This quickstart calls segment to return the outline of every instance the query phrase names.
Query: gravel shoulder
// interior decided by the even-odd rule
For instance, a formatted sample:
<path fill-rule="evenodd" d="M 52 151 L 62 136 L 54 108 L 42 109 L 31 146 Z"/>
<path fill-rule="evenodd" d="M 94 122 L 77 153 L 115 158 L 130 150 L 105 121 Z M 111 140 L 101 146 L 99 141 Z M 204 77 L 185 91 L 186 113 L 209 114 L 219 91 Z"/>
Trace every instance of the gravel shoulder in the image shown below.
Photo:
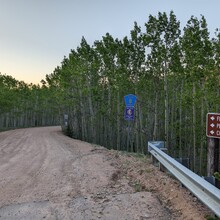
<path fill-rule="evenodd" d="M 63 219 L 86 220 L 100 219 L 107 220 L 130 220 L 159 219 L 163 220 L 174 219 L 205 219 L 205 215 L 209 214 L 207 210 L 184 188 L 182 188 L 178 182 L 151 165 L 149 158 L 143 157 L 137 157 L 133 155 L 108 150 L 102 147 L 90 144 L 64 136 L 61 131 L 60 127 L 42 127 L 38 128 L 21 129 L 10 131 L 0 133 L 0 219 L 9 220 L 28 219 L 54 219 L 59 220 Z"/>

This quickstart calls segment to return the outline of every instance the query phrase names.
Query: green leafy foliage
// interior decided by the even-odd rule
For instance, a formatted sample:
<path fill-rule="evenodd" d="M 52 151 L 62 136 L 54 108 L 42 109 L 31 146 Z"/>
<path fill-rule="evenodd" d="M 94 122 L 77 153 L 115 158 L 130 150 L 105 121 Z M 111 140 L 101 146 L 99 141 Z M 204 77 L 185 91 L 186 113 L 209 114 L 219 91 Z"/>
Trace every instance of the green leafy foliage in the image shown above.
<path fill-rule="evenodd" d="M 144 25 L 145 31 L 135 22 L 130 34 L 122 39 L 114 38 L 110 33 L 106 33 L 100 41 L 95 41 L 93 45 L 89 45 L 84 36 L 76 50 L 71 49 L 68 56 L 63 59 L 60 65 L 55 68 L 52 74 L 46 76 L 46 79 L 42 81 L 42 86 L 27 85 L 8 76 L 0 75 L 0 119 L 1 127 L 15 125 L 30 126 L 50 124 L 56 124 L 60 118 L 61 123 L 68 131 L 69 136 L 115 149 L 133 152 L 146 153 L 146 142 L 154 140 L 165 140 L 170 154 L 176 157 L 186 157 L 191 159 L 195 172 L 204 173 L 206 157 L 205 142 L 205 117 L 207 112 L 220 112 L 220 35 L 217 30 L 214 38 L 210 39 L 206 21 L 203 15 L 200 19 L 193 16 L 188 21 L 181 34 L 180 23 L 172 10 L 169 14 L 160 12 L 155 16 L 150 15 Z M 124 121 L 124 111 L 125 107 L 124 98 L 126 94 L 135 94 L 137 98 L 135 109 L 135 121 Z M 64 126 L 63 114 L 68 114 L 68 128 Z"/>
<path fill-rule="evenodd" d="M 220 181 L 220 173 L 219 172 L 215 172 L 214 175 L 215 178 Z"/>

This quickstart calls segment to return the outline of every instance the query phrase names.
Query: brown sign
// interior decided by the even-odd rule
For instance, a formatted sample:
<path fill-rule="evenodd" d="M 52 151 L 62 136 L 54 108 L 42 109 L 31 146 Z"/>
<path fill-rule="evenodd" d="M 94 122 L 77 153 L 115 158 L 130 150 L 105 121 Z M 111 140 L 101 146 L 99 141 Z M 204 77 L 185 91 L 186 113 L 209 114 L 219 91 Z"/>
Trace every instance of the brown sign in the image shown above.
<path fill-rule="evenodd" d="M 209 137 L 216 138 L 220 138 L 220 114 L 218 113 L 208 113 L 207 116 L 206 131 L 206 135 Z"/>

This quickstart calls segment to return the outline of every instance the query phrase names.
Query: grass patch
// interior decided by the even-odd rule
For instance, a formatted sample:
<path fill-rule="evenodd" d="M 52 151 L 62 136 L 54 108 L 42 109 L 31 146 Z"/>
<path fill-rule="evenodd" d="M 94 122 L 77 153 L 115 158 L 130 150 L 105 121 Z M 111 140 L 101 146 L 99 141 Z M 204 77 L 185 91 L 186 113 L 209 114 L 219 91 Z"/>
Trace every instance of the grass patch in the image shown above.
<path fill-rule="evenodd" d="M 134 182 L 133 186 L 135 190 L 135 192 L 139 192 L 144 191 L 146 190 L 145 186 L 139 181 L 141 180 L 138 180 Z"/>
<path fill-rule="evenodd" d="M 206 220 L 219 220 L 219 218 L 214 216 L 206 216 L 206 218 L 205 216 Z"/>

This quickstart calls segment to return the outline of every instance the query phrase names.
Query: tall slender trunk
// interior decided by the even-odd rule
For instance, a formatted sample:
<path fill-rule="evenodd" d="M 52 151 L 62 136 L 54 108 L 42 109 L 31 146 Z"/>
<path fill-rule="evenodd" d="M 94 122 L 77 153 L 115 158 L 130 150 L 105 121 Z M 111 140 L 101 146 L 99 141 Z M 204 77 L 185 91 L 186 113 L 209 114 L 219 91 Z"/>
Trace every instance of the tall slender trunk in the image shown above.
<path fill-rule="evenodd" d="M 117 96 L 117 150 L 121 149 L 120 148 L 120 94 L 118 89 Z"/>
<path fill-rule="evenodd" d="M 92 98 L 91 93 L 92 95 L 91 87 L 90 83 L 88 77 L 86 80 L 88 91 L 89 89 L 89 91 L 87 96 L 88 100 L 89 107 L 90 117 L 89 134 L 90 132 L 89 137 L 89 138 L 92 143 L 95 143 L 95 134 L 94 119 L 94 113 L 92 101 Z"/>
<path fill-rule="evenodd" d="M 199 166 L 200 175 L 204 174 L 203 164 L 204 160 L 204 121 L 205 117 L 204 119 L 205 113 L 204 114 L 205 110 L 205 98 L 206 100 L 205 94 L 206 96 L 205 91 L 205 83 L 204 78 L 201 82 L 202 93 L 201 100 L 201 129 L 202 131 L 200 135 L 200 168 Z"/>
<path fill-rule="evenodd" d="M 84 107 L 82 97 L 82 92 L 79 88 L 80 101 L 80 105 L 81 121 L 81 130 L 82 140 L 86 140 L 87 136 L 86 124 L 84 111 Z"/>
<path fill-rule="evenodd" d="M 181 151 L 183 151 L 182 148 L 182 98 L 183 92 L 184 80 L 182 80 L 181 85 L 180 96 L 179 111 L 179 119 L 180 117 L 179 122 L 179 157 L 182 157 L 183 152 Z"/>
<path fill-rule="evenodd" d="M 219 106 L 219 102 L 216 102 L 216 112 L 219 112 L 220 111 Z M 219 97 L 220 95 L 220 90 L 217 86 L 217 97 Z"/>
<path fill-rule="evenodd" d="M 5 127 L 8 128 L 10 127 L 9 120 L 9 113 L 6 113 L 5 116 L 6 120 L 5 118 Z"/>
<path fill-rule="evenodd" d="M 167 76 L 166 71 L 168 70 L 165 70 L 164 77 L 164 97 L 165 95 L 164 101 L 165 113 L 164 111 L 165 115 L 165 136 L 164 134 L 165 138 L 165 145 L 167 149 L 169 145 L 169 136 L 168 132 L 169 126 L 169 111 L 168 106 L 169 108 L 168 99 L 168 87 Z"/>
<path fill-rule="evenodd" d="M 170 118 L 170 122 L 171 120 L 170 124 L 171 124 L 169 132 L 170 134 L 170 143 L 172 151 L 173 156 L 175 156 L 175 158 L 177 153 L 176 150 L 177 152 L 175 145 L 176 147 L 176 129 L 175 122 L 176 116 L 175 118 L 176 114 L 176 94 L 177 92 L 175 88 L 174 87 L 173 83 L 172 81 L 172 86 L 174 89 L 173 90 L 171 103 L 170 110 L 171 111 Z"/>
<path fill-rule="evenodd" d="M 140 132 L 139 131 L 140 135 L 140 143 L 141 153 L 144 153 L 144 149 L 143 136 L 143 132 L 142 134 L 143 130 L 143 119 L 141 106 L 142 105 L 138 104 L 138 109 L 139 115 L 138 113 L 139 118 Z"/>
<path fill-rule="evenodd" d="M 193 170 L 196 171 L 196 155 L 197 157 L 196 152 L 196 108 L 195 103 L 196 87 L 194 81 L 193 83 L 193 107 L 192 105 L 193 111 L 193 121 L 192 119 L 193 125 Z"/>
<path fill-rule="evenodd" d="M 219 159 L 219 139 L 215 138 L 207 138 L 208 151 L 207 160 L 207 176 L 211 176 L 216 172 L 218 171 Z"/>
<path fill-rule="evenodd" d="M 157 139 L 158 122 L 158 93 L 156 90 L 155 98 L 154 113 L 154 122 L 153 137 L 153 141 L 156 141 Z"/>
<path fill-rule="evenodd" d="M 204 101 L 202 96 L 201 103 L 201 131 L 202 129 L 200 140 L 200 167 L 199 165 L 200 175 L 201 175 L 203 171 L 203 159 L 204 147 L 203 138 L 204 118 Z"/>
<path fill-rule="evenodd" d="M 130 121 L 127 121 L 127 153 L 129 151 L 130 137 Z"/>
<path fill-rule="evenodd" d="M 108 115 L 108 122 L 106 123 L 107 131 L 106 137 L 107 135 L 106 142 L 106 146 L 110 146 L 108 147 L 112 148 L 111 137 L 112 132 L 111 129 L 112 131 L 110 120 L 111 116 L 112 118 L 111 113 L 111 89 L 109 84 L 108 87 L 108 111 L 107 109 Z"/>
<path fill-rule="evenodd" d="M 135 146 L 135 151 L 138 152 L 140 152 L 139 139 L 139 129 L 138 126 L 139 128 L 138 124 L 139 120 L 138 121 L 139 110 L 138 112 L 138 107 L 136 107 L 135 123 L 135 144 L 134 148 Z M 138 106 L 138 104 L 135 105 Z"/>
<path fill-rule="evenodd" d="M 106 143 L 107 137 L 106 126 L 107 126 L 105 122 L 106 122 L 106 114 L 105 116 L 103 112 L 101 112 L 101 138 L 100 136 L 101 140 L 101 145 L 105 146 L 107 147 Z M 105 103 L 105 90 L 103 87 L 102 94 L 102 103 Z"/>

